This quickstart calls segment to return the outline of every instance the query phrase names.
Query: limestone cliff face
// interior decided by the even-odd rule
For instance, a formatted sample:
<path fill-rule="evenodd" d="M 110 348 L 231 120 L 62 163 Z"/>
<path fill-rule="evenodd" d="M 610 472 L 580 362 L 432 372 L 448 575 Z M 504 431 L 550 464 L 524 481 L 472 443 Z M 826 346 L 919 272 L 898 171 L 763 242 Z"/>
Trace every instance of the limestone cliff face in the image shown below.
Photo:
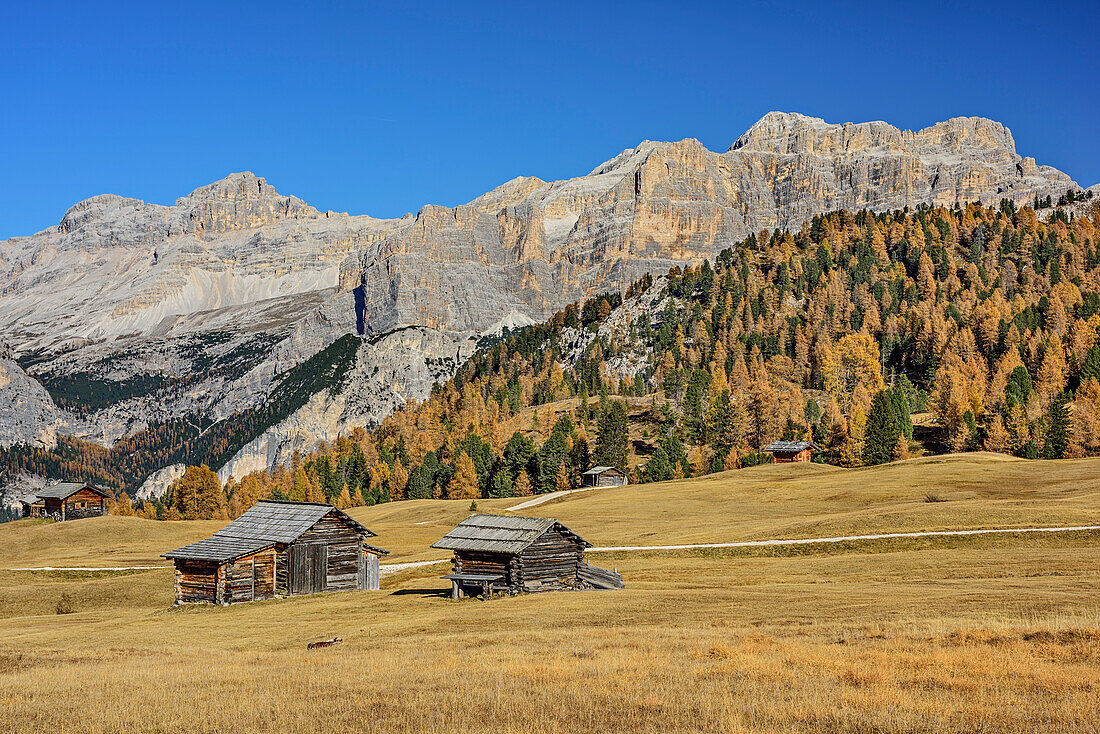
<path fill-rule="evenodd" d="M 60 411 L 56 408 L 45 389 L 36 381 L 27 375 L 17 363 L 0 356 L 0 449 L 19 443 L 53 448 L 56 443 L 56 431 L 61 421 Z"/>
<path fill-rule="evenodd" d="M 230 476 L 241 477 L 249 472 L 288 462 L 295 451 L 309 452 L 321 441 L 332 441 L 341 433 L 347 433 L 357 426 L 372 427 L 409 400 L 423 400 L 429 396 L 433 382 L 444 382 L 453 376 L 458 367 L 473 352 L 475 341 L 430 329 L 414 327 L 400 330 L 377 339 L 363 341 L 356 355 L 356 363 L 340 391 L 325 390 L 314 395 L 306 405 L 238 451 L 218 472 L 224 481 Z M 147 485 L 152 496 L 160 493 L 159 485 Z"/>
<path fill-rule="evenodd" d="M 941 205 L 1008 198 L 1020 203 L 1076 186 L 1065 174 L 1018 155 L 1010 132 L 998 123 L 981 118 L 955 118 L 914 133 L 881 122 L 833 124 L 798 114 L 769 113 L 720 154 L 691 139 L 673 143 L 643 142 L 577 179 L 548 183 L 531 178 L 516 179 L 462 207 L 424 207 L 410 226 L 398 229 L 343 262 L 340 287 L 362 292 L 360 321 L 375 329 L 422 322 L 437 328 L 477 329 L 515 309 L 540 319 L 566 303 L 600 291 L 622 287 L 641 275 L 705 257 L 762 228 L 797 228 L 817 213 L 838 209 L 891 209 L 923 203 Z"/>
<path fill-rule="evenodd" d="M 57 227 L 29 237 L 0 241 L 0 336 L 21 353 L 79 347 L 92 343 L 165 334 L 180 320 L 199 313 L 276 298 L 286 299 L 336 286 L 340 261 L 399 222 L 329 213 L 323 215 L 294 197 L 282 197 L 258 177 L 244 172 L 199 189 L 167 207 L 111 195 L 93 197 L 70 208 Z"/>

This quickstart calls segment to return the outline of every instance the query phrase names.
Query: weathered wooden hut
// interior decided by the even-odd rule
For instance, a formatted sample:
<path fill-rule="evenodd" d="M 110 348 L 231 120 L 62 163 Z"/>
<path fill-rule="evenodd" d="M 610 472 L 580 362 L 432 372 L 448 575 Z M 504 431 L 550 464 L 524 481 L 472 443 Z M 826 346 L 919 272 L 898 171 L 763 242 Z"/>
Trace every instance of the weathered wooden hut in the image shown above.
<path fill-rule="evenodd" d="M 765 447 L 764 451 L 773 455 L 773 463 L 808 462 L 812 460 L 812 452 L 821 450 L 814 442 L 802 441 L 775 441 Z"/>
<path fill-rule="evenodd" d="M 47 517 L 61 521 L 102 516 L 106 514 L 106 501 L 109 496 L 109 492 L 91 484 L 78 482 L 58 482 L 37 492 L 21 501 L 24 517 Z"/>
<path fill-rule="evenodd" d="M 173 560 L 176 569 L 175 596 L 177 604 L 203 602 L 225 604 L 284 596 L 361 589 L 378 589 L 380 581 L 379 558 L 389 552 L 363 542 L 376 535 L 337 507 L 321 503 L 261 500 L 227 526 L 210 537 L 162 555 Z"/>
<path fill-rule="evenodd" d="M 453 573 L 444 577 L 452 581 L 452 597 L 458 598 L 471 587 L 483 590 L 487 596 L 497 589 L 512 593 L 593 588 L 623 588 L 622 577 L 617 573 L 592 567 L 584 562 L 584 550 L 592 545 L 554 518 L 537 518 L 476 514 L 470 516 L 431 547 L 453 550 Z"/>
<path fill-rule="evenodd" d="M 584 487 L 621 486 L 627 485 L 628 481 L 626 474 L 614 467 L 596 466 L 583 473 L 582 478 Z"/>

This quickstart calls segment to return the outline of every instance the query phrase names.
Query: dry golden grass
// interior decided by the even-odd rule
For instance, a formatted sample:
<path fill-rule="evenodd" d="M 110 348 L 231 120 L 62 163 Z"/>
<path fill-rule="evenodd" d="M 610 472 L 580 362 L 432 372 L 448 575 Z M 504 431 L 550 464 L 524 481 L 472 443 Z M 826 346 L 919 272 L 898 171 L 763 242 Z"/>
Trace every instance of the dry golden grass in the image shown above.
<path fill-rule="evenodd" d="M 619 568 L 629 585 L 626 591 L 548 594 L 455 603 L 443 597 L 442 567 L 419 569 L 384 579 L 383 591 L 323 595 L 242 605 L 169 610 L 171 572 L 165 569 L 117 575 L 0 571 L 0 732 L 449 731 L 661 731 L 846 732 L 1097 731 L 1100 672 L 1100 532 L 855 542 L 835 546 L 598 554 L 592 562 Z M 600 545 L 733 540 L 764 536 L 1039 524 L 1100 524 L 1096 491 L 1100 462 L 1027 463 L 975 455 L 850 472 L 820 467 L 765 467 L 703 480 L 583 493 L 534 510 L 560 518 Z M 66 550 L 18 548 L 19 565 L 45 565 L 43 557 L 96 560 L 97 534 L 108 538 L 114 558 L 154 560 L 158 553 L 210 530 L 118 518 L 69 524 L 93 529 Z M 467 513 L 468 502 L 409 502 L 353 511 L 400 560 L 436 556 L 424 547 Z M 0 553 L 23 542 L 41 543 L 56 526 L 0 527 Z M 306 652 L 307 641 L 343 636 L 343 647 Z M 61 592 L 72 596 L 76 612 L 58 616 L 52 611 Z M 924 503 L 931 488 L 947 496 L 947 503 Z M 481 502 L 497 510 L 515 501 Z M 117 519 L 126 538 L 114 541 Z"/>

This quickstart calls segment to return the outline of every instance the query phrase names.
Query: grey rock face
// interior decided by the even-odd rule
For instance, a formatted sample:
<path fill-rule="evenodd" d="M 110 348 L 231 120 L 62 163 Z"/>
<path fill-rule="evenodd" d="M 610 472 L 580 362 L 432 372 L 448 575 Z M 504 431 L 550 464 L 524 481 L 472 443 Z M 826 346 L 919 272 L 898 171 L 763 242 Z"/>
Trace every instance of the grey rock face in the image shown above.
<path fill-rule="evenodd" d="M 715 153 L 692 138 L 674 143 L 643 142 L 577 179 L 548 183 L 531 178 L 515 179 L 463 207 L 424 207 L 411 225 L 394 231 L 343 262 L 340 279 L 341 289 L 361 288 L 364 296 L 362 321 L 382 329 L 405 323 L 425 323 L 437 328 L 478 329 L 516 309 L 539 319 L 567 303 L 601 291 L 621 288 L 643 274 L 706 257 L 760 229 L 797 228 L 814 215 L 839 208 L 885 210 L 924 203 L 945 205 L 1008 198 L 1020 203 L 1076 185 L 1065 174 L 1018 155 L 1010 132 L 998 123 L 981 118 L 955 118 L 915 133 L 880 122 L 834 125 L 798 114 L 768 113 L 724 153 Z"/>
<path fill-rule="evenodd" d="M 8 359 L 0 358 L 0 447 L 8 447 L 14 444 L 25 444 L 52 448 L 56 443 L 56 430 L 62 422 L 61 414 L 42 385 L 26 374 L 18 364 Z"/>
<path fill-rule="evenodd" d="M 473 351 L 476 342 L 471 338 L 420 327 L 409 327 L 362 343 L 356 355 L 356 364 L 340 391 L 325 390 L 314 395 L 306 405 L 240 450 L 218 473 L 224 481 L 230 476 L 242 477 L 249 472 L 288 462 L 295 451 L 309 452 L 321 441 L 330 441 L 358 426 L 370 428 L 377 425 L 387 416 L 410 400 L 425 400 L 429 395 L 434 382 L 446 382 Z"/>

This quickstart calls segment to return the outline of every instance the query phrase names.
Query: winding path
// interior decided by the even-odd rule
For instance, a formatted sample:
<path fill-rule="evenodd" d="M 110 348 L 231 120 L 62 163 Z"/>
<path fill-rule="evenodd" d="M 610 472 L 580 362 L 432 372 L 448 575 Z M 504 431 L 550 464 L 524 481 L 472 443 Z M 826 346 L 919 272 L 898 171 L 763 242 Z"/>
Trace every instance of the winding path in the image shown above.
<path fill-rule="evenodd" d="M 505 509 L 504 511 L 509 512 L 525 509 L 539 505 L 556 498 L 576 493 L 591 491 L 591 490 L 605 488 L 603 487 L 584 487 L 576 489 L 557 491 L 544 494 Z"/>
<path fill-rule="evenodd" d="M 667 545 L 594 547 L 587 548 L 587 552 L 670 550 L 746 547 L 806 545 L 807 544 L 899 538 L 912 538 L 950 536 L 967 536 L 989 534 L 1002 534 L 1081 531 L 1100 530 L 1100 524 L 1087 526 L 1055 527 L 1041 527 L 990 529 L 906 532 L 848 536 L 793 539 L 781 539 L 735 542 Z"/>

